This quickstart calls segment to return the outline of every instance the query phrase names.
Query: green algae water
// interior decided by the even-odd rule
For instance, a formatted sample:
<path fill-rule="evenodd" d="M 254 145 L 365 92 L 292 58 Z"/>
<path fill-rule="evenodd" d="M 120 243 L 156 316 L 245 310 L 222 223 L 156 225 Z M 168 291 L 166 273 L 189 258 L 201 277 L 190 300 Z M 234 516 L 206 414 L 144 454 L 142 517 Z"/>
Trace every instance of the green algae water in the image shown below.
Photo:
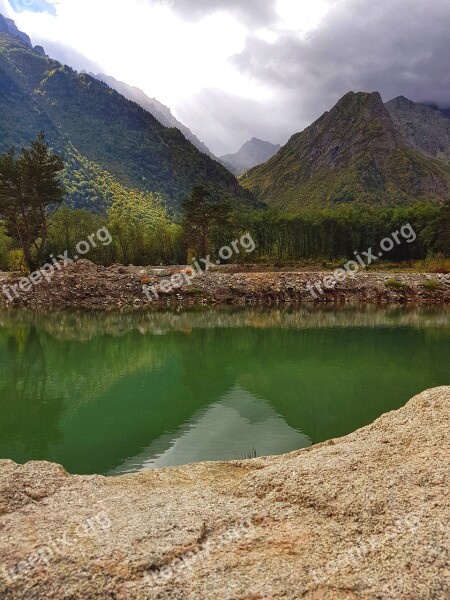
<path fill-rule="evenodd" d="M 0 312 L 0 457 L 22 463 L 32 460 L 46 460 L 62 464 L 70 473 L 111 475 L 202 461 L 284 453 L 347 434 L 370 423 L 384 413 L 402 407 L 411 397 L 429 387 L 450 384 L 450 312 L 445 309 L 323 309 L 310 307 L 296 310 L 209 310 L 200 312 L 124 313 L 35 313 L 16 311 Z"/>

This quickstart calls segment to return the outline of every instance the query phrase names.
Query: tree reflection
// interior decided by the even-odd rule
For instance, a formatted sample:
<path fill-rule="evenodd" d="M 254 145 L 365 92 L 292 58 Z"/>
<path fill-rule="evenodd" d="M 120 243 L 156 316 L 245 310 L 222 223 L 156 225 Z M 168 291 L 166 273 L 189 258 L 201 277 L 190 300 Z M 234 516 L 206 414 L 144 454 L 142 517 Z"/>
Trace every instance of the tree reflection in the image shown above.
<path fill-rule="evenodd" d="M 47 396 L 47 383 L 48 377 L 46 356 L 38 330 L 34 324 L 5 332 L 0 340 L 1 365 L 0 370 L 0 408 L 2 416 L 0 423 L 0 457 L 26 461 L 32 455 L 35 459 L 45 458 L 50 445 L 59 441 L 62 438 L 57 426 L 63 410 L 62 398 Z"/>

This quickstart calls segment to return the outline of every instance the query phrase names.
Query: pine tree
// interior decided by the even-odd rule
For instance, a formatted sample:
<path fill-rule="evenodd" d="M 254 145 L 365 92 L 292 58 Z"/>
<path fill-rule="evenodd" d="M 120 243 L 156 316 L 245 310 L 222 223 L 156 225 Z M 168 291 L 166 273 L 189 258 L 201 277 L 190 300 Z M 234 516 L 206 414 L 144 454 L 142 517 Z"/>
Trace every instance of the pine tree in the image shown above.
<path fill-rule="evenodd" d="M 40 266 L 44 255 L 48 233 L 48 219 L 63 201 L 65 190 L 60 178 L 60 174 L 64 168 L 64 161 L 60 156 L 51 153 L 42 131 L 31 144 L 29 149 L 22 148 L 20 155 L 16 158 L 16 150 L 12 149 L 4 155 L 0 155 L 0 217 L 4 222 L 9 235 L 20 244 L 23 251 L 25 260 L 31 271 Z"/>
<path fill-rule="evenodd" d="M 183 227 L 185 243 L 188 249 L 195 251 L 198 257 L 206 257 L 212 251 L 213 239 L 218 238 L 217 232 L 221 230 L 226 233 L 230 226 L 229 221 L 233 207 L 230 198 L 214 199 L 210 191 L 206 188 L 202 186 L 196 186 L 193 190 L 191 196 L 182 203 L 183 215 Z"/>

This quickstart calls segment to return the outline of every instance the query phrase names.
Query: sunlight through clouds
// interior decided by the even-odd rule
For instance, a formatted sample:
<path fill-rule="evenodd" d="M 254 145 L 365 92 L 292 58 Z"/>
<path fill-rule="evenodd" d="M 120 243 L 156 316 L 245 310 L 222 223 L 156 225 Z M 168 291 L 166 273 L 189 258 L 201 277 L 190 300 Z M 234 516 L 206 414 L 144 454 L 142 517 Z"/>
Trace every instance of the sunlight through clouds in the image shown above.
<path fill-rule="evenodd" d="M 18 25 L 29 33 L 33 39 L 45 44 L 45 39 L 63 42 L 101 65 L 103 72 L 142 88 L 146 93 L 175 108 L 180 98 L 195 94 L 204 87 L 221 87 L 248 98 L 264 97 L 262 89 L 234 68 L 228 58 L 244 50 L 247 30 L 235 17 L 223 12 L 212 14 L 196 22 L 185 22 L 175 15 L 169 6 L 159 3 L 154 4 L 137 0 L 128 0 L 125 7 L 123 3 L 103 0 L 60 0 L 57 9 L 57 15 L 23 13 L 16 16 Z"/>
<path fill-rule="evenodd" d="M 7 0 L 0 1 L 19 28 L 30 36 L 34 44 L 42 44 L 52 57 L 80 70 L 97 73 L 102 72 L 141 89 L 148 95 L 161 101 L 216 153 L 227 154 L 253 136 L 284 144 L 291 135 L 307 126 L 348 91 L 379 91 L 385 101 L 402 94 L 416 101 L 430 101 L 448 107 L 448 57 L 450 6 L 449 0 L 437 0 L 427 5 L 421 0 L 383 0 L 378 4 L 368 0 L 52 0 L 57 14 L 27 10 L 13 11 Z M 33 1 L 41 8 L 51 0 L 14 0 L 21 3 Z M 421 30 L 427 33 L 420 38 L 416 34 Z"/>
<path fill-rule="evenodd" d="M 330 9 L 331 5 L 331 0 L 315 0 L 312 2 L 308 0 L 298 0 L 296 3 L 291 0 L 277 0 L 276 8 L 280 18 L 279 29 L 297 31 L 306 33 L 318 26 Z"/>

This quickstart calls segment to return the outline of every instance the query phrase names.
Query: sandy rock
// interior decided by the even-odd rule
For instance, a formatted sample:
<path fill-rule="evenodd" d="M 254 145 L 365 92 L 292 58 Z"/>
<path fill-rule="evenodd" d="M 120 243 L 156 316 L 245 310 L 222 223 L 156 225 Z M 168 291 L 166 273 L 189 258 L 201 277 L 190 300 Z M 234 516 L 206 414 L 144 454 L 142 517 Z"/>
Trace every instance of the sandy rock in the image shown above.
<path fill-rule="evenodd" d="M 29 599 L 41 598 L 192 599 L 356 599 L 446 599 L 450 597 L 450 432 L 450 386 L 427 391 L 410 401 L 404 409 L 383 416 L 373 424 L 351 435 L 284 456 L 233 463 L 208 463 L 114 478 L 70 476 L 54 465 L 34 463 L 19 467 L 10 461 L 0 461 L 0 598 Z"/>

